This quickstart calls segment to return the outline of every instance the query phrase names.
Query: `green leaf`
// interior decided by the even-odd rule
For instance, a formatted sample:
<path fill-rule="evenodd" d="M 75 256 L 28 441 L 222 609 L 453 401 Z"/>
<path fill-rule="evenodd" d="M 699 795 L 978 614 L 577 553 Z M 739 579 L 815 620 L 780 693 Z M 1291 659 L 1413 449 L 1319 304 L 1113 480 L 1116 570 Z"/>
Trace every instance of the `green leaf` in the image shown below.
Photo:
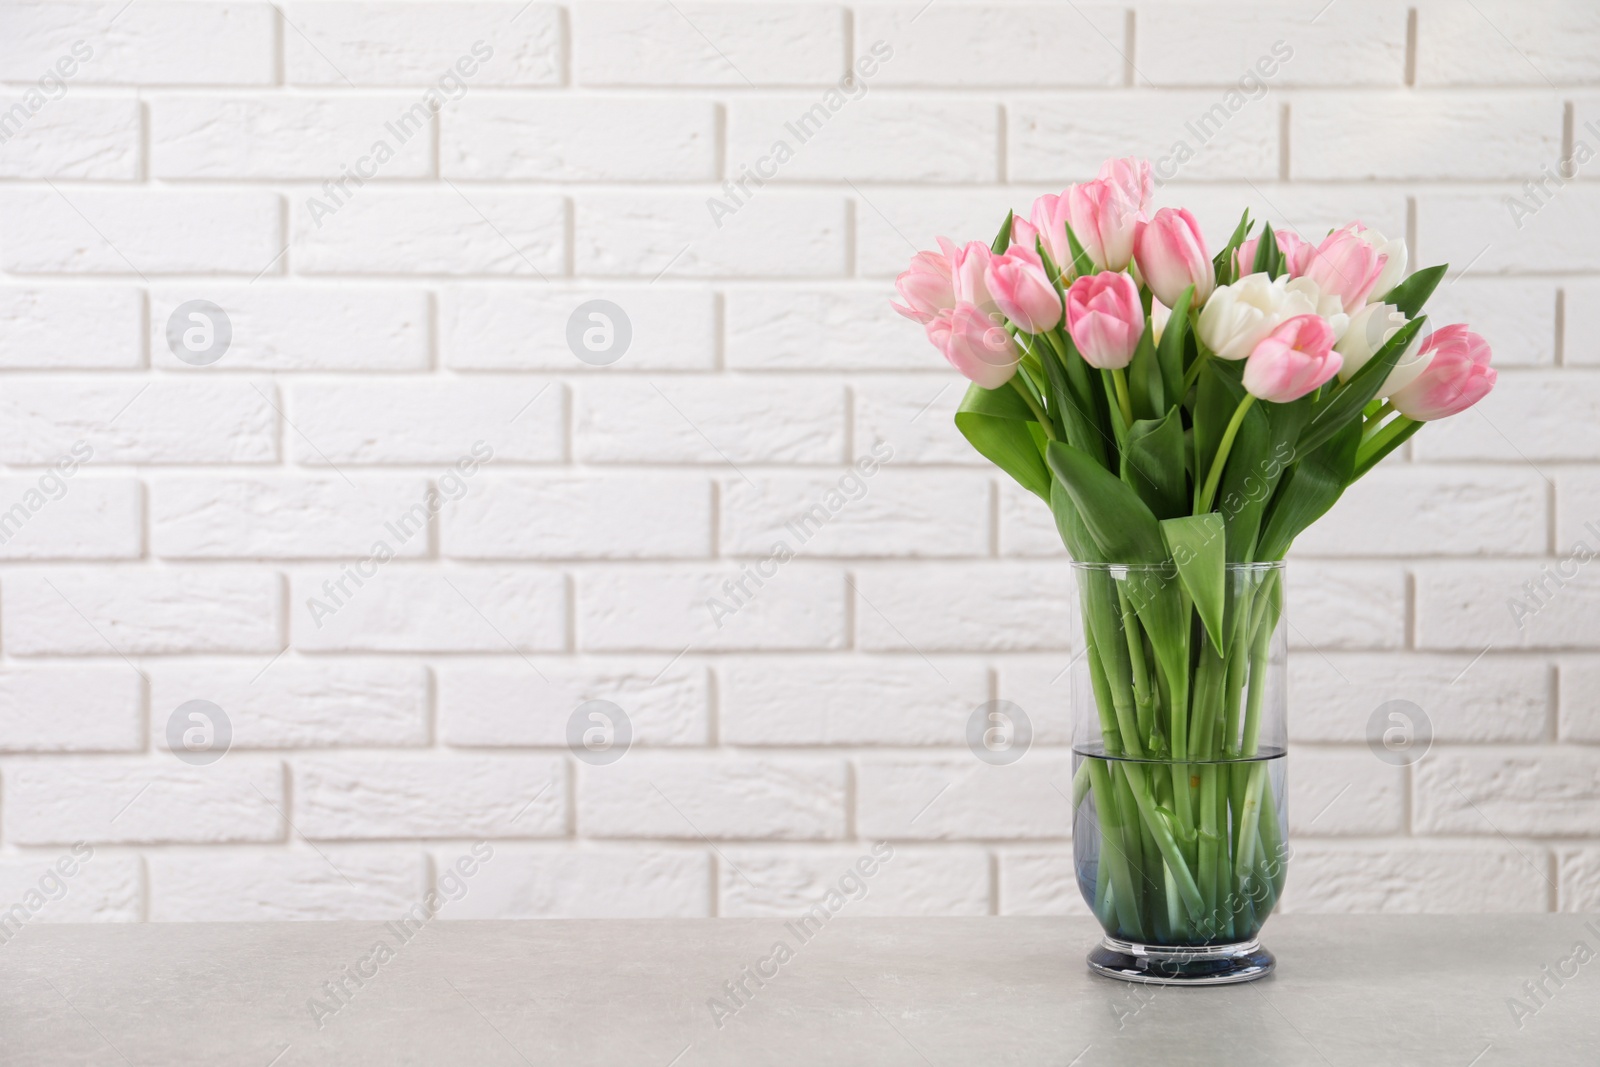
<path fill-rule="evenodd" d="M 985 390 L 973 383 L 969 388 L 955 416 L 955 425 L 977 451 L 1010 475 L 1022 486 L 1048 502 L 1050 492 L 1050 475 L 1040 452 L 1041 432 L 1026 404 L 1010 385 L 997 390 Z"/>
<path fill-rule="evenodd" d="M 1207 361 L 1199 374 L 1193 411 L 1194 479 L 1197 485 L 1202 484 L 1208 474 L 1225 428 L 1244 393 L 1242 385 L 1231 377 L 1224 361 L 1213 358 Z"/>
<path fill-rule="evenodd" d="M 1281 259 L 1274 232 L 1270 224 L 1264 223 L 1260 234 L 1251 273 L 1266 273 L 1274 280 L 1281 272 Z"/>
<path fill-rule="evenodd" d="M 1298 535 L 1329 510 L 1355 476 L 1355 463 L 1361 435 L 1361 424 L 1353 421 L 1337 431 L 1330 439 L 1290 467 L 1273 501 L 1256 553 L 1258 560 L 1269 561 L 1282 559 Z"/>
<path fill-rule="evenodd" d="M 1213 259 L 1213 266 L 1218 286 L 1230 284 L 1237 279 L 1233 261 L 1236 252 L 1248 235 L 1251 224 L 1248 208 L 1242 214 L 1240 221 L 1224 247 Z"/>
<path fill-rule="evenodd" d="M 1181 402 L 1180 392 L 1182 388 L 1184 348 L 1189 326 L 1188 314 L 1194 293 L 1193 285 L 1187 287 L 1181 295 L 1168 320 L 1157 349 L 1157 360 L 1166 398 L 1175 403 Z"/>
<path fill-rule="evenodd" d="M 1159 523 L 1163 539 L 1175 562 L 1180 580 L 1188 593 L 1214 647 L 1225 647 L 1223 640 L 1226 565 L 1224 524 L 1220 514 L 1210 513 L 1165 519 Z"/>
<path fill-rule="evenodd" d="M 1152 333 L 1147 326 L 1142 335 L 1127 370 L 1131 404 L 1135 419 L 1159 419 L 1166 413 L 1165 392 Z"/>
<path fill-rule="evenodd" d="M 1059 534 L 1072 557 L 1080 562 L 1104 562 L 1097 545 L 1089 535 L 1072 499 L 1060 481 L 1052 480 L 1049 501 Z"/>
<path fill-rule="evenodd" d="M 1394 305 L 1409 318 L 1416 317 L 1447 271 L 1448 263 L 1419 270 L 1380 298 L 1384 302 Z"/>
<path fill-rule="evenodd" d="M 1255 403 L 1247 410 L 1236 434 L 1219 482 L 1215 503 L 1225 522 L 1227 559 L 1231 562 L 1242 562 L 1250 560 L 1255 547 L 1262 517 L 1282 466 L 1281 462 L 1274 463 L 1271 424 L 1262 403 Z"/>
<path fill-rule="evenodd" d="M 1353 480 L 1359 479 L 1417 432 L 1426 423 L 1417 421 L 1406 427 L 1369 455 L 1358 458 L 1357 465 Z"/>
<path fill-rule="evenodd" d="M 1079 241 L 1072 229 L 1069 222 L 1065 226 L 1065 232 L 1073 260 L 1074 274 L 1076 278 L 1095 272 L 1094 264 Z"/>
<path fill-rule="evenodd" d="M 1123 563 L 1159 563 L 1165 559 L 1165 551 L 1156 517 L 1131 488 L 1080 450 L 1060 442 L 1051 442 L 1046 449 L 1049 468 L 1060 481 L 1073 507 L 1104 561 Z"/>
<path fill-rule="evenodd" d="M 1190 506 L 1184 448 L 1184 436 L 1180 409 L 1174 407 L 1162 419 L 1138 419 L 1129 431 L 1123 456 L 1122 478 L 1139 496 L 1158 519 L 1174 517 L 1188 513 Z"/>
<path fill-rule="evenodd" d="M 1426 321 L 1424 316 L 1413 319 L 1393 335 L 1349 381 L 1330 395 L 1318 401 L 1299 444 L 1301 451 L 1313 451 L 1352 420 L 1359 424 L 1362 410 L 1371 399 L 1376 396 L 1395 364 Z"/>
<path fill-rule="evenodd" d="M 1013 228 L 1014 211 L 1009 211 L 1003 224 L 991 245 L 992 253 L 998 255 L 1004 253 L 1010 245 Z"/>

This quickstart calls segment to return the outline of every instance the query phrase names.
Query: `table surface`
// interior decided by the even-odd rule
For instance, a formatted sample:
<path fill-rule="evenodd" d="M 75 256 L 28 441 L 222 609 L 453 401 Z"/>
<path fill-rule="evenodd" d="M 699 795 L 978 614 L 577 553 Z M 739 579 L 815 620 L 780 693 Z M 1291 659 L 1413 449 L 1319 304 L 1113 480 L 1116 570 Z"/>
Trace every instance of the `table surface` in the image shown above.
<path fill-rule="evenodd" d="M 803 942 L 783 920 L 426 922 L 409 929 L 378 923 L 28 925 L 0 949 L 0 1064 L 233 1064 L 280 1067 L 302 1064 L 601 1064 L 684 1067 L 713 1064 L 1027 1065 L 1424 1065 L 1596 1064 L 1600 1058 L 1600 918 L 1571 915 L 1425 916 L 1274 916 L 1262 941 L 1278 956 L 1278 973 L 1252 984 L 1195 989 L 1130 985 L 1090 975 L 1083 957 L 1099 934 L 1091 920 L 1072 918 L 910 919 L 835 918 Z M 751 994 L 735 1005 L 723 984 L 741 979 Z M 745 975 L 769 973 L 760 987 Z"/>

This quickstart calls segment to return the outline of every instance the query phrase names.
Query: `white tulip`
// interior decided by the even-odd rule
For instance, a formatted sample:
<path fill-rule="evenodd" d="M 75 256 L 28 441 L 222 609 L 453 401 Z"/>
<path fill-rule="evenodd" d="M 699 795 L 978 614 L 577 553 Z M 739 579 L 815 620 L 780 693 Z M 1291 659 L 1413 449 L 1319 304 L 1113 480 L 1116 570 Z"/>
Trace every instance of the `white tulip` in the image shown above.
<path fill-rule="evenodd" d="M 1359 237 L 1381 254 L 1387 257 L 1369 297 L 1369 302 L 1379 302 L 1403 279 L 1408 261 L 1408 251 L 1404 239 L 1387 239 L 1378 230 L 1366 229 L 1358 233 Z"/>
<path fill-rule="evenodd" d="M 1351 317 L 1347 331 L 1334 348 L 1344 359 L 1339 375 L 1341 383 L 1347 381 L 1369 361 L 1409 320 L 1393 305 L 1380 302 L 1369 304 Z M 1377 395 L 1386 397 L 1414 381 L 1427 366 L 1428 358 L 1417 355 L 1423 336 L 1420 330 L 1401 355 Z"/>
<path fill-rule="evenodd" d="M 1282 322 L 1297 315 L 1316 313 L 1316 286 L 1290 288 L 1290 280 L 1286 275 L 1272 281 L 1265 272 L 1249 275 L 1226 287 L 1217 289 L 1206 302 L 1198 320 L 1198 334 L 1210 350 L 1220 358 L 1235 360 L 1248 357 L 1257 344 Z"/>
<path fill-rule="evenodd" d="M 1342 299 L 1335 293 L 1324 294 L 1316 282 L 1306 276 L 1290 279 L 1286 287 L 1289 291 L 1303 294 L 1313 306 L 1314 311 L 1328 322 L 1336 341 L 1344 336 L 1349 324 L 1349 316 L 1345 314 Z"/>

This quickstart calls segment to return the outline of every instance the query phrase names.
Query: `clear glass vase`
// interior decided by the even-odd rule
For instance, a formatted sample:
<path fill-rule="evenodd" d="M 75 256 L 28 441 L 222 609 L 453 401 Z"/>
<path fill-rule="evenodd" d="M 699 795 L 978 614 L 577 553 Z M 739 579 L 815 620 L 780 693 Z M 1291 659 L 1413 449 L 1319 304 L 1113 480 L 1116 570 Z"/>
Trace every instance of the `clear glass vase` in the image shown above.
<path fill-rule="evenodd" d="M 1220 591 L 1213 585 L 1199 603 L 1179 578 L 1176 566 L 1075 564 L 1086 652 L 1074 667 L 1074 857 L 1080 889 L 1107 934 L 1088 958 L 1093 971 L 1125 980 L 1166 984 L 1213 984 L 1251 980 L 1271 972 L 1275 961 L 1256 938 L 1282 891 L 1286 870 L 1286 653 L 1283 563 L 1228 564 Z"/>

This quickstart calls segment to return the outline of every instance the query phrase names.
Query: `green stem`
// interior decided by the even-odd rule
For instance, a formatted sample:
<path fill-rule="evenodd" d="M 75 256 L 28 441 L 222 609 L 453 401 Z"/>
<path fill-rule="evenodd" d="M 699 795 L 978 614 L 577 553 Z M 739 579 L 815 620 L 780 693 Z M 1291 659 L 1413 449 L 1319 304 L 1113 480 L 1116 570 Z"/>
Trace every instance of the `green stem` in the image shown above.
<path fill-rule="evenodd" d="M 1120 929 L 1131 935 L 1139 933 L 1142 927 L 1138 911 L 1136 894 L 1124 847 L 1125 841 L 1122 807 L 1115 796 L 1107 763 L 1091 756 L 1085 761 L 1089 768 L 1097 815 L 1102 827 L 1102 850 L 1100 861 L 1110 879 L 1112 900 Z"/>
<path fill-rule="evenodd" d="M 1185 373 L 1182 384 L 1182 393 L 1179 400 L 1186 396 L 1197 380 L 1210 354 L 1202 349 L 1198 353 L 1197 357 Z"/>
<path fill-rule="evenodd" d="M 1131 428 L 1133 421 L 1130 393 L 1124 368 L 1115 368 L 1111 372 L 1116 394 L 1117 402 L 1124 421 L 1124 425 Z"/>
<path fill-rule="evenodd" d="M 1379 451 L 1392 440 L 1415 422 L 1401 415 L 1378 428 L 1376 417 L 1364 427 L 1361 441 L 1358 447 L 1357 469 L 1359 469 L 1365 459 Z"/>
<path fill-rule="evenodd" d="M 1221 475 L 1233 443 L 1246 414 L 1256 398 L 1247 392 L 1236 409 L 1225 430 L 1204 485 L 1195 514 L 1204 514 L 1210 511 Z"/>
<path fill-rule="evenodd" d="M 1034 397 L 1030 389 L 1022 383 L 1024 379 L 1020 372 L 1010 379 L 1012 385 L 1022 397 L 1042 429 L 1048 440 L 1057 441 L 1052 424 L 1041 405 Z"/>

